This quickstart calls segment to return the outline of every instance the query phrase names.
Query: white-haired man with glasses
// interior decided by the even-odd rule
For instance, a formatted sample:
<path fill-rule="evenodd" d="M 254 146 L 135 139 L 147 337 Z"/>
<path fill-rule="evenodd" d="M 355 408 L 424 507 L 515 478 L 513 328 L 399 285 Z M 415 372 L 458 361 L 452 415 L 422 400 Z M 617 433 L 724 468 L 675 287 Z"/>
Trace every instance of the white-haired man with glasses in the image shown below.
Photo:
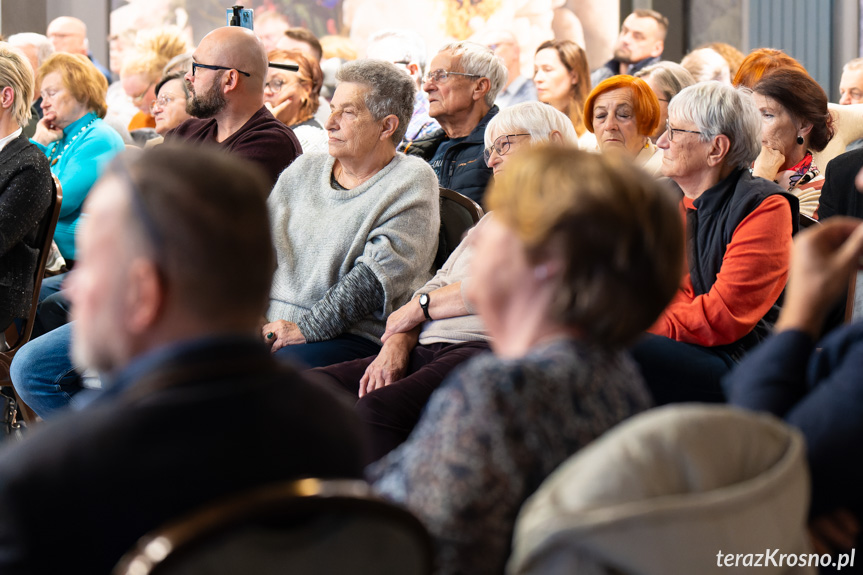
<path fill-rule="evenodd" d="M 219 145 L 230 152 L 257 163 L 265 170 L 272 186 L 279 174 L 303 151 L 293 131 L 275 118 L 264 105 L 263 87 L 268 65 L 266 54 L 260 40 L 250 31 L 241 27 L 221 27 L 204 36 L 193 55 L 192 70 L 184 76 L 190 95 L 187 104 L 187 112 L 193 117 L 165 135 L 166 140 L 176 139 L 194 143 L 210 143 Z"/>
<path fill-rule="evenodd" d="M 483 159 L 485 127 L 498 111 L 494 101 L 506 81 L 507 71 L 503 63 L 488 47 L 472 42 L 458 42 L 445 45 L 431 61 L 422 86 L 429 98 L 429 115 L 439 122 L 442 129 L 423 139 L 414 141 L 404 152 L 420 156 L 428 161 L 434 170 L 442 187 L 452 189 L 480 203 L 492 172 Z"/>

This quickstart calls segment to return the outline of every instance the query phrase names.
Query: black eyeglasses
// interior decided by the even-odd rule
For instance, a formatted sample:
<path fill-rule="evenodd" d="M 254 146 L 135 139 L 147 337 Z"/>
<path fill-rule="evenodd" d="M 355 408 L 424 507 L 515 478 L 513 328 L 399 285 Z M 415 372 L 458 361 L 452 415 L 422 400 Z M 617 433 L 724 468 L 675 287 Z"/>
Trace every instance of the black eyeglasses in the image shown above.
<path fill-rule="evenodd" d="M 510 138 L 521 136 L 528 136 L 531 134 L 524 133 L 518 134 L 502 135 L 495 139 L 492 145 L 484 150 L 484 159 L 487 166 L 492 152 L 493 151 L 497 152 L 499 156 L 503 156 L 509 152 L 511 145 Z"/>
<path fill-rule="evenodd" d="M 450 76 L 455 75 L 469 77 L 479 78 L 483 76 L 475 74 L 462 73 L 438 69 L 427 74 L 423 79 L 424 82 L 444 83 L 448 80 Z"/>
<path fill-rule="evenodd" d="M 682 132 L 703 135 L 703 133 L 699 131 L 672 128 L 670 125 L 670 120 L 666 120 L 666 129 L 668 136 L 669 141 L 673 141 L 674 132 Z"/>
<path fill-rule="evenodd" d="M 247 77 L 251 77 L 251 74 L 248 73 L 235 68 L 213 65 L 207 65 L 194 62 L 192 64 L 192 77 L 196 76 L 196 72 L 197 68 L 202 68 L 210 70 L 235 70 L 239 73 L 244 75 Z"/>

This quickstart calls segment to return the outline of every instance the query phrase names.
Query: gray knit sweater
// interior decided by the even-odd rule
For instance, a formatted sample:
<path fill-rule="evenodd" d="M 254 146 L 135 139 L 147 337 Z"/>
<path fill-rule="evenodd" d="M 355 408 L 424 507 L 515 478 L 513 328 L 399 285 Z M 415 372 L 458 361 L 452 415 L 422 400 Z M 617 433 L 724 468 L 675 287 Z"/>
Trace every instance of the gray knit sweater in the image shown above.
<path fill-rule="evenodd" d="M 413 292 L 427 281 L 436 251 L 439 229 L 439 191 L 436 177 L 426 162 L 399 154 L 385 167 L 366 182 L 350 190 L 336 190 L 329 185 L 335 158 L 323 153 L 302 155 L 281 174 L 268 200 L 273 237 L 277 258 L 267 317 L 270 322 L 279 319 L 297 322 L 338 282 L 360 263 L 368 267 L 382 285 L 385 296 L 384 305 L 346 331 L 378 342 L 384 331 L 386 317 L 395 309 L 407 302 Z"/>
<path fill-rule="evenodd" d="M 467 286 L 471 262 L 474 251 L 472 243 L 466 236 L 449 257 L 431 281 L 417 291 L 414 296 L 424 293 L 428 293 L 456 282 L 461 281 L 461 292 L 462 298 L 469 315 L 425 321 L 419 337 L 419 342 L 422 346 L 437 343 L 459 343 L 471 341 L 491 341 L 480 318 L 465 295 Z M 483 225 L 488 220 L 488 213 L 468 232 L 468 236 Z"/>

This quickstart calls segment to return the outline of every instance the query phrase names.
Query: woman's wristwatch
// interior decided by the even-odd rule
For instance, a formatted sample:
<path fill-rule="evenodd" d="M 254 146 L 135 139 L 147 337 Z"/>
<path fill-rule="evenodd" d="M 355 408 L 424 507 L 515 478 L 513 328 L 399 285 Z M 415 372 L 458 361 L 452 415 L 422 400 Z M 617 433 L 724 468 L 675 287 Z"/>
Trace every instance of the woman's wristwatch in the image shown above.
<path fill-rule="evenodd" d="M 425 293 L 419 296 L 419 304 L 427 320 L 432 320 L 428 310 L 430 303 L 430 298 L 429 294 Z"/>

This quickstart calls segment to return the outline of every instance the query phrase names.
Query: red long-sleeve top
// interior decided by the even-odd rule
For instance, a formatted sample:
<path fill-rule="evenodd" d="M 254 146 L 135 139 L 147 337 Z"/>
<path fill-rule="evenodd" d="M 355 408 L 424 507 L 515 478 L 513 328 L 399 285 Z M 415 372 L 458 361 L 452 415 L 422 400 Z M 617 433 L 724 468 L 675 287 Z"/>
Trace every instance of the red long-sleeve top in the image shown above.
<path fill-rule="evenodd" d="M 695 296 L 689 273 L 685 274 L 680 288 L 672 301 L 649 331 L 679 341 L 709 347 L 733 343 L 750 332 L 776 301 L 786 284 L 792 244 L 792 221 L 787 198 L 778 195 L 768 197 L 738 225 L 726 250 L 716 281 L 707 293 Z M 681 207 L 694 209 L 693 201 L 684 197 Z"/>

